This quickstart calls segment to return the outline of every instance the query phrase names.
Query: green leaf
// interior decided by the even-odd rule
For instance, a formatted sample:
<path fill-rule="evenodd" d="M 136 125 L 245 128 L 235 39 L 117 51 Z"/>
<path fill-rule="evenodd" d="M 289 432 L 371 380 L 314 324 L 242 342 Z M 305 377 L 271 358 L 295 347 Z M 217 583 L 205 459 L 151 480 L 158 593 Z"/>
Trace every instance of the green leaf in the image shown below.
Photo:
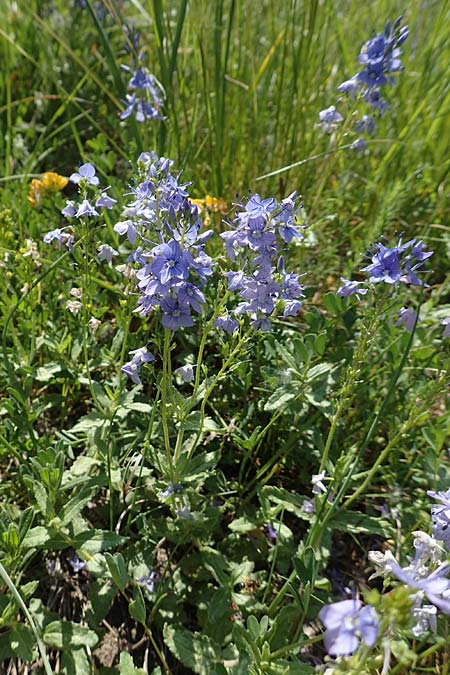
<path fill-rule="evenodd" d="M 342 531 L 353 533 L 359 533 L 380 535 L 384 538 L 389 538 L 394 536 L 395 532 L 392 526 L 384 518 L 369 516 L 362 513 L 347 511 L 349 512 L 338 512 L 331 522 L 333 528 Z"/>
<path fill-rule="evenodd" d="M 105 418 L 96 412 L 92 412 L 87 415 L 82 417 L 70 430 L 70 432 L 75 433 L 82 433 L 91 432 L 97 428 L 99 428 L 104 424 Z"/>
<path fill-rule="evenodd" d="M 36 641 L 33 631 L 29 627 L 18 623 L 15 627 L 0 633 L 0 662 L 4 661 L 12 657 L 16 657 L 24 661 L 32 661 L 35 657 L 34 649 Z"/>
<path fill-rule="evenodd" d="M 79 534 L 73 539 L 72 545 L 77 551 L 92 555 L 101 551 L 107 550 L 123 544 L 126 540 L 126 538 L 110 531 L 93 529 Z"/>
<path fill-rule="evenodd" d="M 120 656 L 119 671 L 119 675 L 145 675 L 146 671 L 145 672 L 143 668 L 135 668 L 133 660 L 130 654 L 122 652 Z"/>
<path fill-rule="evenodd" d="M 340 314 L 342 311 L 342 302 L 341 298 L 334 293 L 330 292 L 324 295 L 323 299 L 323 303 L 326 309 L 331 313 L 336 314 Z"/>
<path fill-rule="evenodd" d="M 20 544 L 22 543 L 25 537 L 30 529 L 34 516 L 34 508 L 30 507 L 23 511 L 20 517 L 19 524 L 19 532 L 18 530 Z"/>
<path fill-rule="evenodd" d="M 123 592 L 130 579 L 126 567 L 124 559 L 120 552 L 118 552 L 113 555 L 106 553 L 105 558 L 111 575 L 114 582 L 119 589 L 119 590 Z"/>
<path fill-rule="evenodd" d="M 87 646 L 94 649 L 98 642 L 98 637 L 96 633 L 89 628 L 73 622 L 60 620 L 49 623 L 44 629 L 43 638 L 45 644 L 52 648 L 61 650 L 73 647 Z"/>
<path fill-rule="evenodd" d="M 89 675 L 93 672 L 91 663 L 85 649 L 81 648 L 73 648 L 63 652 L 61 660 L 61 672 L 65 675 L 78 675 L 81 673 L 84 675 Z"/>
<path fill-rule="evenodd" d="M 50 381 L 55 378 L 56 375 L 61 373 L 63 369 L 62 365 L 59 363 L 53 362 L 37 368 L 35 376 L 35 379 L 40 382 L 45 383 Z"/>
<path fill-rule="evenodd" d="M 92 497 L 97 488 L 90 485 L 86 485 L 78 492 L 63 506 L 58 515 L 62 526 L 64 526 L 72 522 Z"/>
<path fill-rule="evenodd" d="M 273 411 L 281 409 L 285 407 L 287 403 L 295 398 L 298 392 L 290 391 L 285 386 L 277 388 L 269 398 L 266 402 L 264 406 L 264 410 L 269 411 Z"/>
<path fill-rule="evenodd" d="M 202 432 L 212 432 L 216 431 L 221 428 L 216 424 L 212 418 L 205 416 L 202 422 L 201 415 L 200 411 L 194 411 L 190 413 L 183 424 L 184 430 L 187 431 L 199 431 L 200 425 L 202 423 Z"/>
<path fill-rule="evenodd" d="M 26 548 L 37 548 L 43 546 L 47 543 L 50 538 L 50 534 L 47 528 L 41 526 L 37 526 L 30 529 L 26 534 L 21 544 Z"/>
<path fill-rule="evenodd" d="M 269 512 L 274 509 L 273 504 L 277 506 L 278 511 L 281 507 L 294 514 L 298 517 L 304 520 L 311 520 L 311 515 L 304 512 L 303 508 L 304 496 L 288 491 L 287 489 L 274 486 L 263 486 L 259 492 L 261 501 L 265 507 L 265 511 Z"/>
<path fill-rule="evenodd" d="M 94 582 L 91 587 L 90 598 L 90 607 L 88 607 L 86 615 L 89 625 L 94 628 L 101 624 L 102 621 L 106 616 L 117 594 L 117 589 L 109 581 L 105 583 L 103 580 L 99 579 Z"/>
<path fill-rule="evenodd" d="M 199 633 L 193 633 L 183 628 L 172 626 L 166 624 L 163 631 L 165 643 L 170 650 L 183 665 L 202 675 L 206 673 L 210 675 L 218 675 L 218 673 L 223 672 L 223 665 L 220 670 L 218 668 L 221 661 L 221 651 L 219 646 L 210 638 L 207 635 Z"/>
<path fill-rule="evenodd" d="M 130 616 L 140 623 L 145 625 L 146 619 L 146 608 L 144 598 L 141 590 L 139 586 L 135 586 L 133 590 L 133 600 L 129 604 L 129 610 Z"/>

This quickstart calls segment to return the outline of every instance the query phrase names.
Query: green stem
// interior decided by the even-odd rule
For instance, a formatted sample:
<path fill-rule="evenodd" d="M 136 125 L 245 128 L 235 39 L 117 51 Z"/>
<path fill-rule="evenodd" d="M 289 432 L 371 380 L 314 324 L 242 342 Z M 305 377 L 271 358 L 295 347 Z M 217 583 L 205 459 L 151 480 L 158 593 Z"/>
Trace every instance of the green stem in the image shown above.
<path fill-rule="evenodd" d="M 41 655 L 46 675 L 53 675 L 53 672 L 47 657 L 46 650 L 37 626 L 33 618 L 16 587 L 12 581 L 2 563 L 0 563 L 0 576 L 9 589 L 17 605 L 18 605 L 25 615 L 35 636 L 38 648 Z"/>
<path fill-rule="evenodd" d="M 174 466 L 172 458 L 168 421 L 168 397 L 167 395 L 169 386 L 171 386 L 170 377 L 170 373 L 171 369 L 170 364 L 170 354 L 171 332 L 166 328 L 164 332 L 163 355 L 162 381 L 161 386 L 161 414 L 165 449 L 170 473 L 170 478 L 173 484 L 174 482 Z"/>
<path fill-rule="evenodd" d="M 191 459 L 200 439 L 202 433 L 206 406 L 209 398 L 211 394 L 227 369 L 233 362 L 235 357 L 240 351 L 242 346 L 246 341 L 252 330 L 250 327 L 240 339 L 234 348 L 230 353 L 228 357 L 223 363 L 219 371 L 214 378 L 211 384 L 207 389 L 204 395 L 200 409 L 200 420 L 197 435 L 188 455 L 188 459 Z"/>

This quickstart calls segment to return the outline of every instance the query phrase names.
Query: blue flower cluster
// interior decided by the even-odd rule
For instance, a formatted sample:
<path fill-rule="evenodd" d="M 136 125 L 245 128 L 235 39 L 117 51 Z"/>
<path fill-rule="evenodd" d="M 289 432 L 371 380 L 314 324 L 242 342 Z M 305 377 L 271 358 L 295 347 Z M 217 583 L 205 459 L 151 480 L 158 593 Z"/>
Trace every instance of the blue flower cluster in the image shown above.
<path fill-rule="evenodd" d="M 413 623 L 412 631 L 415 637 L 419 637 L 430 630 L 436 630 L 437 626 L 436 614 L 438 610 L 450 616 L 450 581 L 448 577 L 450 569 L 442 541 L 448 549 L 450 545 L 450 490 L 437 492 L 428 491 L 428 495 L 440 503 L 431 506 L 433 537 L 422 531 L 414 531 L 414 540 L 415 556 L 408 559 L 408 566 L 402 567 L 390 551 L 369 551 L 369 560 L 380 569 L 372 576 L 389 575 L 394 577 L 410 590 L 412 602 L 411 612 Z M 377 642 L 380 631 L 380 622 L 377 612 L 369 605 L 364 605 L 357 599 L 348 599 L 324 606 L 318 615 L 325 627 L 324 642 L 328 653 L 332 656 L 346 656 L 354 653 L 362 642 L 369 647 L 373 647 Z M 385 665 L 389 666 L 389 651 L 385 652 Z"/>
<path fill-rule="evenodd" d="M 172 162 L 151 152 L 141 154 L 138 160 L 139 172 L 138 183 L 132 189 L 132 198 L 123 213 L 126 219 L 115 224 L 114 231 L 126 236 L 132 245 L 139 244 L 128 260 L 139 265 L 136 276 L 140 293 L 137 311 L 143 316 L 158 308 L 162 311 L 162 323 L 164 327 L 174 331 L 181 327 L 193 326 L 192 310 L 200 314 L 205 298 L 202 288 L 213 271 L 213 261 L 204 251 L 205 244 L 212 235 L 212 230 L 203 231 L 198 207 L 188 200 L 187 184 L 180 184 L 179 179 L 170 172 Z"/>
<path fill-rule="evenodd" d="M 392 285 L 402 283 L 420 286 L 424 284 L 418 277 L 417 274 L 422 272 L 421 268 L 426 260 L 432 256 L 433 252 L 425 251 L 423 241 L 411 240 L 403 244 L 401 238 L 394 247 L 388 247 L 381 243 L 374 244 L 369 256 L 371 263 L 359 271 L 369 274 L 369 282 L 374 283 L 382 282 Z M 367 292 L 363 282 L 358 282 L 342 279 L 343 285 L 338 289 L 337 296 L 346 297 Z"/>
<path fill-rule="evenodd" d="M 143 51 L 138 52 L 139 35 L 137 32 L 132 38 L 132 50 L 126 49 L 131 52 L 133 63 L 132 68 L 125 65 L 121 65 L 121 69 L 131 74 L 128 85 L 128 89 L 132 92 L 126 95 L 126 100 L 121 102 L 126 106 L 120 115 L 120 119 L 123 120 L 134 114 L 136 121 L 141 123 L 147 120 L 158 119 L 165 119 L 161 113 L 164 97 L 164 91 L 162 86 L 143 64 Z"/>
<path fill-rule="evenodd" d="M 250 316 L 252 325 L 255 330 L 270 331 L 271 325 L 269 317 L 282 308 L 284 317 L 297 315 L 300 310 L 303 287 L 299 282 L 299 275 L 285 272 L 283 256 L 279 256 L 280 242 L 288 243 L 295 239 L 303 239 L 299 217 L 301 207 L 297 202 L 296 192 L 279 203 L 273 198 L 263 199 L 257 194 L 251 195 L 245 204 L 238 203 L 242 210 L 237 212 L 232 229 L 222 234 L 228 256 L 232 261 L 239 260 L 239 271 L 231 271 L 227 273 L 229 291 L 238 291 L 242 300 L 233 313 L 238 316 L 245 314 Z M 237 329 L 239 325 L 236 319 L 227 314 L 216 319 L 215 325 L 229 333 Z"/>
<path fill-rule="evenodd" d="M 79 167 L 79 171 L 72 174 L 69 179 L 73 183 L 77 185 L 82 202 L 78 203 L 73 200 L 67 200 L 65 208 L 61 212 L 67 219 L 76 218 L 78 219 L 83 218 L 98 217 L 100 209 L 111 209 L 117 201 L 109 196 L 105 190 L 99 189 L 100 182 L 95 169 L 91 163 L 86 163 Z M 42 240 L 46 243 L 50 243 L 54 240 L 57 240 L 59 250 L 64 243 L 71 251 L 73 249 L 74 237 L 68 230 L 69 226 L 62 228 L 58 228 L 47 233 Z M 89 190 L 93 191 L 92 198 L 89 194 Z"/>
<path fill-rule="evenodd" d="M 359 94 L 362 100 L 381 115 L 390 107 L 382 96 L 381 90 L 387 83 L 392 84 L 394 80 L 392 73 L 397 72 L 403 69 L 400 59 L 402 53 L 400 47 L 408 37 L 408 26 L 400 27 L 402 17 L 399 17 L 393 25 L 388 21 L 383 32 L 377 35 L 365 43 L 359 56 L 359 62 L 363 65 L 363 69 L 338 87 L 338 91 L 354 98 Z M 327 133 L 331 133 L 344 118 L 336 111 L 335 106 L 319 112 L 320 122 L 319 126 Z M 375 119 L 371 115 L 363 114 L 354 124 L 354 131 L 358 134 L 369 136 L 373 135 L 376 127 Z M 352 143 L 351 148 L 357 151 L 364 150 L 367 146 L 366 140 L 361 136 Z"/>

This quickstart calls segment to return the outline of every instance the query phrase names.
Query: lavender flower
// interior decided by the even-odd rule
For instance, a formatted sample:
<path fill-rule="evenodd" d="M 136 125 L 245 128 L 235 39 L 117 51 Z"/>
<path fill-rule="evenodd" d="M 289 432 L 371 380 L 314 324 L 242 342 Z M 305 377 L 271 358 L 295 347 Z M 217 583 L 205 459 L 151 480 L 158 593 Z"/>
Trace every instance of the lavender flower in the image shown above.
<path fill-rule="evenodd" d="M 237 203 L 241 208 L 236 214 L 235 220 L 230 224 L 233 229 L 222 234 L 227 254 L 231 261 L 238 261 L 240 271 L 231 271 L 227 273 L 229 291 L 239 292 L 242 302 L 234 309 L 235 316 L 248 315 L 254 330 L 270 331 L 271 327 L 270 318 L 278 308 L 283 309 L 283 316 L 293 316 L 299 313 L 303 296 L 303 287 L 299 282 L 299 274 L 286 273 L 282 256 L 278 257 L 278 247 L 293 240 L 303 238 L 298 220 L 298 215 L 302 207 L 297 204 L 297 194 L 293 193 L 279 203 L 273 198 L 262 199 L 258 194 L 251 195 L 246 203 Z M 230 333 L 238 328 L 237 322 L 230 320 L 228 314 L 215 320 L 214 325 Z"/>
<path fill-rule="evenodd" d="M 319 117 L 320 121 L 319 125 L 324 132 L 328 134 L 332 133 L 337 127 L 337 125 L 343 121 L 343 116 L 337 111 L 335 106 L 331 106 L 319 112 Z"/>
<path fill-rule="evenodd" d="M 337 602 L 323 607 L 318 616 L 326 628 L 324 643 L 328 653 L 332 656 L 343 656 L 352 654 L 358 647 L 361 640 L 369 647 L 375 646 L 379 631 L 379 618 L 374 608 L 368 605 L 362 607 L 360 600 L 353 599 Z"/>
<path fill-rule="evenodd" d="M 94 167 L 91 163 L 86 163 L 79 167 L 79 172 L 71 175 L 69 179 L 72 183 L 77 184 L 81 183 L 87 185 L 99 186 L 99 178 L 95 175 L 96 171 Z"/>
<path fill-rule="evenodd" d="M 348 297 L 352 295 L 356 295 L 359 300 L 359 295 L 363 295 L 367 293 L 368 289 L 366 288 L 359 288 L 364 282 L 351 281 L 341 277 L 341 281 L 343 284 L 336 293 L 340 297 Z"/>
<path fill-rule="evenodd" d="M 142 577 L 138 579 L 138 583 L 144 587 L 147 591 L 151 593 L 155 592 L 158 580 L 158 576 L 155 571 L 151 571 L 149 575 Z"/>
<path fill-rule="evenodd" d="M 408 332 L 412 332 L 414 330 L 415 326 L 419 319 L 418 313 L 411 308 L 407 308 L 403 307 L 398 312 L 398 319 L 395 324 L 397 326 L 403 325 Z"/>
<path fill-rule="evenodd" d="M 350 149 L 357 153 L 363 152 L 367 149 L 368 145 L 364 138 L 358 138 L 350 145 Z"/>
<path fill-rule="evenodd" d="M 178 368 L 174 371 L 176 374 L 179 374 L 183 381 L 186 383 L 193 381 L 194 377 L 194 373 L 193 366 L 189 364 L 184 365 L 186 366 L 182 366 Z"/>
<path fill-rule="evenodd" d="M 50 243 L 55 240 L 57 241 L 58 245 L 58 249 L 60 250 L 62 245 L 65 245 L 68 249 L 72 251 L 73 249 L 74 238 L 73 235 L 65 231 L 68 228 L 58 228 L 45 234 L 43 238 L 44 243 Z"/>
<path fill-rule="evenodd" d="M 368 266 L 364 267 L 361 271 L 368 273 L 370 282 L 375 283 L 383 282 L 392 285 L 400 282 L 420 286 L 424 283 L 416 276 L 425 261 L 434 253 L 423 251 L 423 242 L 417 242 L 413 239 L 403 245 L 401 238 L 394 247 L 386 247 L 381 242 L 374 245 L 370 254 L 371 262 Z"/>
<path fill-rule="evenodd" d="M 200 313 L 206 300 L 202 290 L 213 270 L 213 262 L 203 249 L 213 231 L 201 231 L 202 224 L 197 207 L 188 200 L 187 184 L 183 184 L 170 171 L 172 162 L 164 158 L 158 158 L 155 153 L 142 153 L 138 160 L 139 179 L 131 194 L 132 199 L 122 213 L 127 219 L 118 222 L 114 227 L 115 231 L 126 236 L 133 246 L 139 243 L 128 260 L 139 266 L 136 275 L 140 295 L 137 310 L 143 316 L 159 308 L 162 313 L 162 323 L 165 328 L 174 331 L 181 327 L 189 327 L 193 325 L 192 311 Z"/>
<path fill-rule="evenodd" d="M 76 553 L 72 553 L 71 555 L 67 557 L 67 561 L 71 567 L 74 573 L 78 573 L 86 568 L 86 563 L 77 556 Z"/>
<path fill-rule="evenodd" d="M 151 362 L 155 359 L 154 355 L 145 347 L 144 347 L 130 351 L 129 354 L 133 354 L 132 360 L 124 365 L 120 370 L 130 377 L 135 384 L 142 384 L 139 374 L 140 374 L 140 369 L 143 364 Z"/>
<path fill-rule="evenodd" d="M 443 337 L 450 337 L 450 317 L 447 317 L 440 321 L 440 323 L 444 326 L 444 330 L 442 336 Z"/>
<path fill-rule="evenodd" d="M 324 469 L 320 474 L 313 475 L 311 480 L 312 484 L 312 490 L 313 494 L 318 495 L 322 493 L 326 493 L 327 489 L 323 482 L 324 477 L 325 479 L 326 473 Z"/>
<path fill-rule="evenodd" d="M 276 541 L 278 536 L 278 532 L 271 523 L 265 523 L 264 526 L 264 533 L 268 539 L 269 539 L 274 542 Z"/>
<path fill-rule="evenodd" d="M 432 527 L 433 535 L 437 540 L 443 541 L 450 550 L 450 489 L 445 492 L 441 491 L 439 492 L 427 491 L 428 495 L 439 502 L 439 504 L 434 504 L 431 508 L 431 514 L 433 523 Z"/>
<path fill-rule="evenodd" d="M 103 244 L 98 247 L 98 257 L 100 261 L 105 261 L 111 265 L 113 256 L 117 256 L 119 252 L 107 244 Z"/>
<path fill-rule="evenodd" d="M 133 52 L 132 57 L 133 65 L 132 69 L 124 65 L 121 66 L 122 69 L 132 74 L 128 84 L 128 88 L 132 93 L 126 95 L 126 99 L 123 103 L 125 108 L 120 115 L 120 119 L 123 120 L 134 114 L 136 121 L 140 123 L 150 120 L 157 119 L 161 120 L 165 119 L 160 111 L 163 103 L 164 91 L 161 85 L 143 64 L 143 52 L 138 52 L 139 35 L 137 33 L 133 40 Z"/>
<path fill-rule="evenodd" d="M 230 335 L 239 329 L 239 322 L 227 313 L 226 314 L 217 318 L 213 323 L 214 326 L 224 331 Z"/>
<path fill-rule="evenodd" d="M 400 71 L 402 67 L 400 59 L 401 53 L 400 47 L 408 36 L 408 27 L 400 28 L 401 16 L 392 27 L 389 21 L 386 25 L 384 31 L 367 41 L 363 47 L 358 59 L 363 68 L 350 79 L 343 82 L 338 88 L 339 92 L 354 99 L 359 95 L 359 101 L 369 105 L 376 112 L 381 116 L 389 107 L 388 103 L 382 98 L 381 91 L 385 86 L 394 82 L 393 73 Z M 376 124 L 375 119 L 370 115 L 363 114 L 353 127 L 356 133 L 370 135 L 374 133 Z M 329 133 L 336 125 L 336 121 L 331 118 L 336 107 L 332 106 L 320 113 L 322 128 Z M 364 138 L 359 138 L 349 146 L 354 151 L 360 152 L 366 149 Z M 326 126 L 329 118 L 330 125 Z"/>
<path fill-rule="evenodd" d="M 178 483 L 174 485 L 170 482 L 165 490 L 159 492 L 160 499 L 161 498 L 165 500 L 166 499 L 173 494 L 176 494 L 183 491 L 183 484 Z"/>

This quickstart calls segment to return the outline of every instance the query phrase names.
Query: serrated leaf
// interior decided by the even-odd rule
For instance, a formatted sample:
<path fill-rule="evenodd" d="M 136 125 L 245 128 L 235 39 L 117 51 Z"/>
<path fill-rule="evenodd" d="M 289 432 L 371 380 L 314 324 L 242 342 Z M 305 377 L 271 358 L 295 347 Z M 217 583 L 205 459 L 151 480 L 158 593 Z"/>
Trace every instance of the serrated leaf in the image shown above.
<path fill-rule="evenodd" d="M 163 631 L 165 643 L 170 650 L 183 665 L 202 675 L 206 673 L 213 675 L 223 672 L 223 665 L 220 671 L 214 667 L 215 662 L 219 666 L 221 659 L 221 651 L 219 646 L 210 638 L 207 635 L 199 633 L 192 633 L 186 629 L 172 626 L 166 624 Z"/>
<path fill-rule="evenodd" d="M 146 671 L 144 669 L 135 667 L 133 660 L 130 654 L 122 652 L 120 656 L 119 669 L 119 675 L 145 675 Z"/>
<path fill-rule="evenodd" d="M 87 646 L 94 649 L 98 642 L 98 636 L 94 631 L 85 626 L 69 621 L 58 620 L 60 621 L 54 621 L 46 625 L 43 634 L 43 640 L 46 645 L 52 648 L 61 650 L 70 647 L 76 647 Z"/>

